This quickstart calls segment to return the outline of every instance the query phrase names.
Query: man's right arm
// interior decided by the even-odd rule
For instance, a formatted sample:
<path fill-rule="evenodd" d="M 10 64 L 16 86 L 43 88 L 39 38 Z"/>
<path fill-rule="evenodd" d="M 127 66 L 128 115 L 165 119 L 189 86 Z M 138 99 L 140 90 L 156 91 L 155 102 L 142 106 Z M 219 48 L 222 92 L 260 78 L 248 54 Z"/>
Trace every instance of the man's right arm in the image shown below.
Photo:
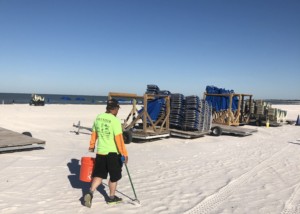
<path fill-rule="evenodd" d="M 89 150 L 90 152 L 94 152 L 96 142 L 97 138 L 98 138 L 97 133 L 96 131 L 93 131 L 91 135 L 90 143 Z"/>

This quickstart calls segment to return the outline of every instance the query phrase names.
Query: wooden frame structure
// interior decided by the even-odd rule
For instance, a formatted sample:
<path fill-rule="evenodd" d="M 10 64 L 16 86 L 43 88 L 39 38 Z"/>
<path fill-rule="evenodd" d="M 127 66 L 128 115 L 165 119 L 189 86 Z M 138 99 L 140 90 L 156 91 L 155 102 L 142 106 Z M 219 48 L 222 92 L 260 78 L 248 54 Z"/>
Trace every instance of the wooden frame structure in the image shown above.
<path fill-rule="evenodd" d="M 221 112 L 213 112 L 213 123 L 228 125 L 239 126 L 241 122 L 242 124 L 246 124 L 249 122 L 250 116 L 250 108 L 249 112 L 245 112 L 241 106 L 245 101 L 245 97 L 249 97 L 249 105 L 251 109 L 251 107 L 253 102 L 252 97 L 254 95 L 248 94 L 238 94 L 234 93 L 224 94 L 214 94 L 204 93 L 204 100 L 208 96 L 229 97 L 229 108 Z M 238 97 L 238 108 L 234 113 L 232 110 L 233 97 Z"/>
<path fill-rule="evenodd" d="M 168 95 L 146 94 L 142 95 L 144 96 L 139 96 L 135 94 L 115 92 L 110 92 L 108 95 L 108 99 L 115 98 L 119 98 L 132 99 L 132 108 L 130 112 L 125 120 L 123 124 L 123 130 L 132 130 L 132 137 L 139 139 L 150 139 L 157 138 L 166 137 L 170 136 L 170 132 L 169 128 L 170 122 L 169 123 L 170 107 L 170 98 Z M 157 99 L 158 98 L 164 98 L 166 105 L 166 110 L 164 114 L 163 114 L 154 122 L 151 118 L 147 110 L 147 104 L 149 100 Z M 137 105 L 137 99 L 142 100 L 144 107 L 142 112 L 138 112 L 136 105 Z M 142 120 L 142 127 L 136 128 L 136 124 L 137 124 L 139 120 Z M 131 122 L 129 121 L 131 117 Z"/>

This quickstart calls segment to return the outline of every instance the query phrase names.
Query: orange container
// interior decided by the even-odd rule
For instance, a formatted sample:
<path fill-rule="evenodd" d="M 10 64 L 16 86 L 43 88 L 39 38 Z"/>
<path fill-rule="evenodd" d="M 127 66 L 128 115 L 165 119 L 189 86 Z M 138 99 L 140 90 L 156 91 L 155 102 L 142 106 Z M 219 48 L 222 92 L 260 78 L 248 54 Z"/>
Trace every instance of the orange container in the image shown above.
<path fill-rule="evenodd" d="M 92 174 L 94 166 L 95 160 L 95 158 L 91 157 L 82 157 L 81 162 L 80 173 L 80 177 L 79 179 L 84 182 L 90 182 L 92 179 Z"/>

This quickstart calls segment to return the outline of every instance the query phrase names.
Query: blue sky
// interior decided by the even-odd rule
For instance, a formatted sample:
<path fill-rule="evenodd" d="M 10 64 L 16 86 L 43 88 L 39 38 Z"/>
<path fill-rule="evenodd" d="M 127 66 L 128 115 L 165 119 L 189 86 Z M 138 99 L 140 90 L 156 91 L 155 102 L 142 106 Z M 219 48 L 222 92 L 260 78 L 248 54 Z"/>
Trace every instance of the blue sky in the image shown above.
<path fill-rule="evenodd" d="M 294 0 L 95 0 L 0 0 L 0 69 L 1 77 L 0 92 L 93 95 L 107 95 L 109 91 L 143 94 L 146 90 L 148 84 L 156 84 L 163 90 L 190 95 L 202 96 L 207 85 L 211 85 L 240 93 L 253 94 L 255 99 L 300 99 L 300 0 Z"/>

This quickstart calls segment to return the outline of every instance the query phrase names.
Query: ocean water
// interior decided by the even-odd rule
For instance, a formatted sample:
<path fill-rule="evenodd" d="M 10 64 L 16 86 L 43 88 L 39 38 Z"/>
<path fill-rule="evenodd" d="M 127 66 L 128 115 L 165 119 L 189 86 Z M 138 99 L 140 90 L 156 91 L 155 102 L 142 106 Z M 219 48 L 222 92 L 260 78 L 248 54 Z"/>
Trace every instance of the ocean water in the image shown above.
<path fill-rule="evenodd" d="M 107 96 L 99 96 L 79 95 L 73 95 L 53 94 L 37 94 L 44 97 L 45 99 L 45 104 L 105 104 L 107 99 Z M 21 93 L 0 93 L 0 103 L 3 104 L 14 104 L 12 103 L 21 104 L 26 104 L 30 102 L 31 98 L 31 94 Z"/>
<path fill-rule="evenodd" d="M 45 104 L 105 104 L 107 99 L 107 96 L 101 96 L 79 95 L 74 95 L 54 94 L 37 94 L 45 97 Z M 31 94 L 23 93 L 0 93 L 0 104 L 10 104 L 14 103 L 19 104 L 29 104 L 31 98 Z M 264 101 L 272 104 L 287 105 L 300 105 L 300 100 L 294 100 L 272 99 L 265 99 Z M 118 100 L 121 101 L 122 103 L 122 100 Z"/>
<path fill-rule="evenodd" d="M 265 101 L 275 105 L 275 104 L 280 105 L 300 105 L 300 100 L 290 100 L 274 99 L 266 99 Z"/>

